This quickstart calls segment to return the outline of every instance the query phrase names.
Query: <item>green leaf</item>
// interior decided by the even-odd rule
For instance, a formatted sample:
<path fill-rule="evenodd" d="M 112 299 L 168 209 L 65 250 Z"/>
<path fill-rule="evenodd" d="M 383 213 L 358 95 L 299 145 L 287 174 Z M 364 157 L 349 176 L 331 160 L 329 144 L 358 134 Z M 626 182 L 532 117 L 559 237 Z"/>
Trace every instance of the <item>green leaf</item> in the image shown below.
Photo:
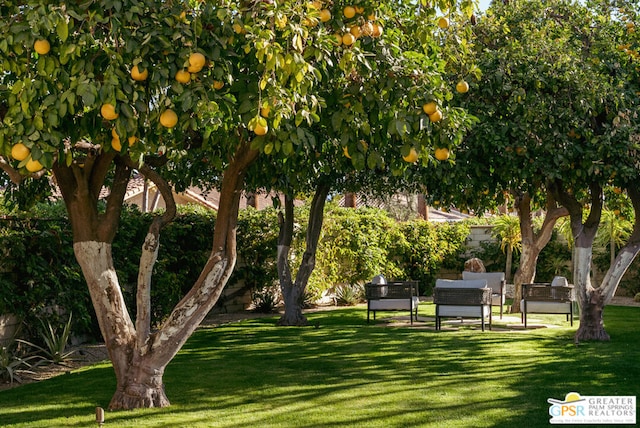
<path fill-rule="evenodd" d="M 63 43 L 67 40 L 68 36 L 68 25 L 65 19 L 63 18 L 58 21 L 58 23 L 56 27 L 56 31 L 58 36 Z"/>

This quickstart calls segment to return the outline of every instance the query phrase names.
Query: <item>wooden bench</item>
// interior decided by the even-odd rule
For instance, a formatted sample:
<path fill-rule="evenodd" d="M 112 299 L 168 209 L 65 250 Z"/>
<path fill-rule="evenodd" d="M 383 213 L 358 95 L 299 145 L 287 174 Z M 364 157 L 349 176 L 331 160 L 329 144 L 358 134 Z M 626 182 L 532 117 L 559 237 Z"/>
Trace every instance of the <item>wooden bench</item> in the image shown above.
<path fill-rule="evenodd" d="M 549 283 L 533 283 L 529 284 L 522 284 L 522 297 L 521 306 L 522 310 L 521 319 L 526 329 L 527 325 L 527 314 L 531 313 L 544 314 L 565 314 L 568 322 L 573 326 L 574 301 L 576 301 L 574 289 L 573 285 L 560 286 L 552 285 Z"/>
<path fill-rule="evenodd" d="M 490 330 L 492 325 L 492 289 L 488 287 L 486 279 L 468 280 L 453 280 L 437 279 L 434 291 L 434 304 L 436 304 L 436 330 L 440 330 L 441 326 L 442 318 L 481 318 L 482 331 L 485 331 L 485 319 L 488 319 Z"/>
<path fill-rule="evenodd" d="M 411 324 L 413 324 L 414 317 L 417 322 L 418 316 L 419 292 L 418 281 L 392 281 L 382 284 L 369 283 L 365 284 L 365 293 L 367 301 L 367 323 L 369 323 L 370 317 L 370 312 L 373 312 L 373 320 L 375 321 L 377 311 L 401 311 L 408 310 L 410 314 Z"/>

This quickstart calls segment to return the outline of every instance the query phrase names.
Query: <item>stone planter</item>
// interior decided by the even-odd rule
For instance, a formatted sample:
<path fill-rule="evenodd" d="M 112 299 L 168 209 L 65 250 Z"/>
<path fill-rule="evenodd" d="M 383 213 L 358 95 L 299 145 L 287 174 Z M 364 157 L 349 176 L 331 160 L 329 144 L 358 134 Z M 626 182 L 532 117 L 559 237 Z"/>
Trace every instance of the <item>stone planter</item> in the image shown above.
<path fill-rule="evenodd" d="M 20 322 L 17 316 L 13 314 L 2 314 L 0 317 L 0 346 L 6 346 L 11 340 L 15 335 L 18 328 Z"/>

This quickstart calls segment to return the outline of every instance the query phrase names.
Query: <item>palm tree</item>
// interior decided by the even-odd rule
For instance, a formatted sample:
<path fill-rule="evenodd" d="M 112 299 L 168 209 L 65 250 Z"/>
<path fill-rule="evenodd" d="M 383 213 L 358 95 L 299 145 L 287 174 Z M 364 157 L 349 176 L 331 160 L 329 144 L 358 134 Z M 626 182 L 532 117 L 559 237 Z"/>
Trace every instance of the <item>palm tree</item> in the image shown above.
<path fill-rule="evenodd" d="M 505 274 L 507 282 L 511 281 L 513 252 L 521 250 L 521 241 L 522 239 L 520 227 L 520 222 L 518 217 L 509 215 L 501 215 L 494 220 L 492 234 L 495 238 L 499 239 L 501 244 L 501 250 L 506 253 L 506 259 Z"/>
<path fill-rule="evenodd" d="M 628 220 L 622 217 L 614 211 L 610 210 L 603 210 L 601 220 L 596 239 L 596 243 L 604 247 L 609 247 L 610 255 L 610 265 L 613 265 L 616 255 L 616 249 L 624 245 L 627 241 L 632 230 L 632 223 Z"/>

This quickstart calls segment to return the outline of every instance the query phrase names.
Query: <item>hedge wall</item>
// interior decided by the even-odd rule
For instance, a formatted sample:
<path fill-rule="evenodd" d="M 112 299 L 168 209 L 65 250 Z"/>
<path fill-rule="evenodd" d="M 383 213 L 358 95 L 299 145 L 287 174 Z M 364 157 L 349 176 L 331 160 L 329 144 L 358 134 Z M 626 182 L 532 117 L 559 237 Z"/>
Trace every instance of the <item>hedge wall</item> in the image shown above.
<path fill-rule="evenodd" d="M 439 268 L 448 260 L 455 260 L 462 251 L 469 228 L 463 224 L 447 224 L 435 225 L 420 220 L 398 223 L 380 209 L 348 209 L 328 206 L 325 215 L 325 224 L 318 250 L 316 269 L 310 280 L 309 288 L 317 297 L 327 288 L 337 284 L 363 283 L 379 272 L 391 278 L 410 278 L 420 280 L 422 292 L 428 294 Z M 68 311 L 73 311 L 75 333 L 100 337 L 86 285 L 74 256 L 70 227 L 59 206 L 38 211 L 39 218 L 0 217 L 0 248 L 3 252 L 0 264 L 0 313 L 13 312 L 24 318 L 26 326 L 38 326 L 37 318 L 45 318 L 61 324 Z M 162 232 L 160 253 L 154 272 L 152 291 L 152 313 L 155 322 L 160 322 L 193 284 L 209 255 L 216 213 L 202 209 L 182 207 L 177 219 Z M 258 288 L 277 284 L 276 250 L 278 233 L 277 212 L 273 209 L 259 211 L 249 209 L 241 211 L 238 226 L 238 266 L 230 282 L 242 281 L 247 288 Z M 135 289 L 141 245 L 152 217 L 133 208 L 127 208 L 123 213 L 119 231 L 113 243 L 113 257 L 127 304 L 133 317 L 135 305 Z M 292 267 L 294 271 L 303 251 L 308 207 L 296 208 L 296 233 Z"/>

